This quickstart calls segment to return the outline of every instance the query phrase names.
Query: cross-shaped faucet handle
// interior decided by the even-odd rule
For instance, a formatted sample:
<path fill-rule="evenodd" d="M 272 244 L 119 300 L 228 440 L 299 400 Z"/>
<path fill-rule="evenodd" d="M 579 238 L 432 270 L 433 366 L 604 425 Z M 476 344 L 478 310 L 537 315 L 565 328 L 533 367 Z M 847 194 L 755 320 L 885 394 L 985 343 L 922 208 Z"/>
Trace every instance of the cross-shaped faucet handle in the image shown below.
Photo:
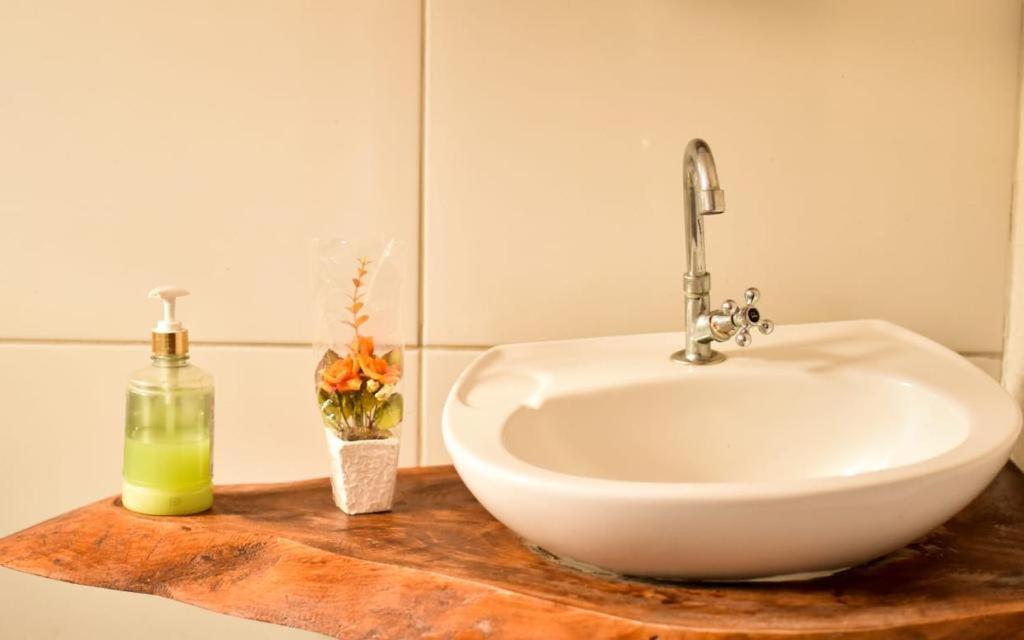
<path fill-rule="evenodd" d="M 760 298 L 760 292 L 757 288 L 751 287 L 744 292 L 745 305 L 741 307 L 733 300 L 729 299 L 722 303 L 721 308 L 722 312 L 730 317 L 736 329 L 735 338 L 737 344 L 742 347 L 749 346 L 752 340 L 750 331 L 751 327 L 755 327 L 764 335 L 770 334 L 774 329 L 774 323 L 770 320 L 762 317 L 759 310 L 755 305 Z"/>

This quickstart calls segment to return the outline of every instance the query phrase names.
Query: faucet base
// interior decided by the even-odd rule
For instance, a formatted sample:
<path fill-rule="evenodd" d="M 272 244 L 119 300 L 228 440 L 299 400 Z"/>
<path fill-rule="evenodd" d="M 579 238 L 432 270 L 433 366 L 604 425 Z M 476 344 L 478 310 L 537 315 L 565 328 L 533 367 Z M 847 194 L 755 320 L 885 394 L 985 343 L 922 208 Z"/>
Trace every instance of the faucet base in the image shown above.
<path fill-rule="evenodd" d="M 726 360 L 725 354 L 711 349 L 709 356 L 704 356 L 697 354 L 692 355 L 687 354 L 686 350 L 681 350 L 671 354 L 671 359 L 675 362 L 690 364 L 701 365 L 716 364 Z"/>

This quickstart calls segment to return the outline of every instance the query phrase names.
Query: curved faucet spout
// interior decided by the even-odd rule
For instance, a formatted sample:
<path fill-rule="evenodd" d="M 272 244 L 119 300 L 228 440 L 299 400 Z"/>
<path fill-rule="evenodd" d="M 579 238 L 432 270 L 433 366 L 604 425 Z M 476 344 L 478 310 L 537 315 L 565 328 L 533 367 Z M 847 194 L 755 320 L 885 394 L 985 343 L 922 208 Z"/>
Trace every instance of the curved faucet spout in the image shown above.
<path fill-rule="evenodd" d="M 687 263 L 687 275 L 696 276 L 706 273 L 705 249 L 702 216 L 722 213 L 725 209 L 725 196 L 719 185 L 715 162 L 709 146 L 704 140 L 698 138 L 690 141 L 685 150 L 683 165 L 685 227 Z"/>
<path fill-rule="evenodd" d="M 709 146 L 702 139 L 692 139 L 686 147 L 683 164 L 687 272 L 684 276 L 686 341 L 684 349 L 671 355 L 673 360 L 694 364 L 709 364 L 724 361 L 725 356 L 711 348 L 712 342 L 723 342 L 734 337 L 740 346 L 748 346 L 751 341 L 750 329 L 755 328 L 765 334 L 771 333 L 775 326 L 771 321 L 763 318 L 755 305 L 761 293 L 753 286 L 743 293 L 746 305 L 742 307 L 732 300 L 726 300 L 719 309 L 712 309 L 710 303 L 710 275 L 706 269 L 702 216 L 724 212 L 724 193 L 719 186 L 716 166 Z"/>

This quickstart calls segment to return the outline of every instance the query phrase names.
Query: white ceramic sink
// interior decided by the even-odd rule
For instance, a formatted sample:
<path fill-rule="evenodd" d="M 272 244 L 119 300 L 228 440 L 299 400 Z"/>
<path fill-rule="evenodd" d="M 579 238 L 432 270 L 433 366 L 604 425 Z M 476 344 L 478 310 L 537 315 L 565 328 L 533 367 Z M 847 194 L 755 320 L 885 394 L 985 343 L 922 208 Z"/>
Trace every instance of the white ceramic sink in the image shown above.
<path fill-rule="evenodd" d="M 668 356 L 682 344 L 681 333 L 657 334 L 502 346 L 486 352 L 463 372 L 445 403 L 443 437 L 459 473 L 473 494 L 498 519 L 527 540 L 557 555 L 626 575 L 699 579 L 742 579 L 833 571 L 877 558 L 918 538 L 959 511 L 989 483 L 1007 459 L 1022 420 L 1015 402 L 990 378 L 954 352 L 903 328 L 879 320 L 783 326 L 748 349 L 724 346 L 729 359 L 712 367 L 672 363 Z"/>

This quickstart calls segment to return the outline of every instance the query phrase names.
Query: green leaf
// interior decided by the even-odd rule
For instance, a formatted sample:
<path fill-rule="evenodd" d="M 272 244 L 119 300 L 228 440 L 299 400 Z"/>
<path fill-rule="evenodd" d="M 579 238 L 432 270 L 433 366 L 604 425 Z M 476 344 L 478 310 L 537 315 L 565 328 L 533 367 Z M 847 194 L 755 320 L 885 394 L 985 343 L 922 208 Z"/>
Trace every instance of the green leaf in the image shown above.
<path fill-rule="evenodd" d="M 354 417 L 356 410 L 355 403 L 351 393 L 346 393 L 342 394 L 335 394 L 338 399 L 342 414 L 347 421 L 349 421 Z"/>
<path fill-rule="evenodd" d="M 402 421 L 403 415 L 403 400 L 401 394 L 395 394 L 378 409 L 376 416 L 376 425 L 377 429 L 384 431 L 390 430 L 396 426 Z"/>
<path fill-rule="evenodd" d="M 402 356 L 402 350 L 398 348 L 389 351 L 381 357 L 391 366 L 397 365 L 401 366 L 403 357 Z"/>
<path fill-rule="evenodd" d="M 316 367 L 314 373 L 314 383 L 317 389 L 320 389 L 320 372 L 330 366 L 336 360 L 340 359 L 339 355 L 331 349 L 328 349 L 323 356 Z"/>
<path fill-rule="evenodd" d="M 335 400 L 333 396 L 328 396 L 320 405 L 321 412 L 325 425 L 332 428 L 338 429 L 342 427 L 344 423 L 344 418 L 342 414 L 342 410 Z"/>
<path fill-rule="evenodd" d="M 358 410 L 365 416 L 367 416 L 373 412 L 377 408 L 380 403 L 373 394 L 367 391 L 365 391 L 358 394 L 359 397 L 358 402 Z"/>

